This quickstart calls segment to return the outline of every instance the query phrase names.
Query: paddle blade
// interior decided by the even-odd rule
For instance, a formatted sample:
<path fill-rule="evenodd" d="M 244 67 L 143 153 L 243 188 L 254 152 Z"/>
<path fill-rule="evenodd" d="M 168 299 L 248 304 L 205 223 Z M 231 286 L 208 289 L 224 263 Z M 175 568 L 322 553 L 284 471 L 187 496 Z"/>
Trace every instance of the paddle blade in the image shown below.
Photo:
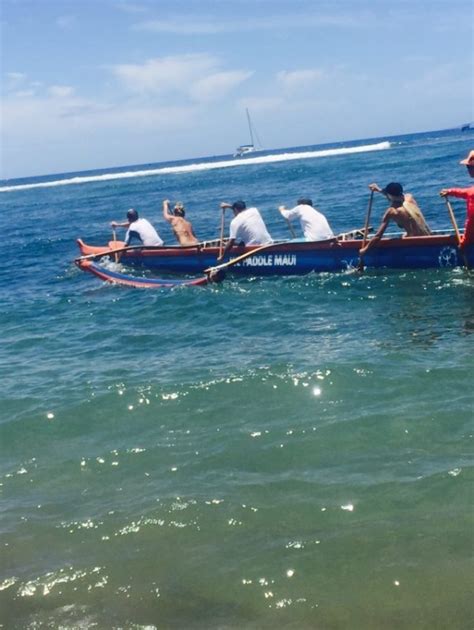
<path fill-rule="evenodd" d="M 123 249 L 125 246 L 126 248 L 126 243 L 124 241 L 114 240 L 113 241 L 109 241 L 108 246 L 110 250 L 112 250 Z"/>
<path fill-rule="evenodd" d="M 223 281 L 225 279 L 226 275 L 225 271 L 222 269 L 212 269 L 212 268 L 207 272 L 207 277 L 210 283 L 219 283 Z"/>

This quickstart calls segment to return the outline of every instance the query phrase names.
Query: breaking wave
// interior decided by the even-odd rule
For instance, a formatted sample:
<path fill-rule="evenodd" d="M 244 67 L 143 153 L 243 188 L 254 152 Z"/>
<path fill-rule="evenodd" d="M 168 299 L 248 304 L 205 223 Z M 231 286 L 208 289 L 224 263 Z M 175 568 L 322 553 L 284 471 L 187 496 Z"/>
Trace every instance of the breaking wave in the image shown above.
<path fill-rule="evenodd" d="M 170 166 L 150 169 L 105 173 L 95 175 L 79 176 L 57 180 L 37 182 L 0 187 L 0 192 L 8 192 L 28 189 L 53 187 L 123 179 L 185 173 L 191 173 L 216 169 L 271 163 L 305 159 L 344 155 L 389 149 L 391 145 L 387 140 L 374 144 L 352 147 L 296 152 L 290 152 L 236 159 L 221 160 L 213 162 L 199 162 L 190 164 Z"/>

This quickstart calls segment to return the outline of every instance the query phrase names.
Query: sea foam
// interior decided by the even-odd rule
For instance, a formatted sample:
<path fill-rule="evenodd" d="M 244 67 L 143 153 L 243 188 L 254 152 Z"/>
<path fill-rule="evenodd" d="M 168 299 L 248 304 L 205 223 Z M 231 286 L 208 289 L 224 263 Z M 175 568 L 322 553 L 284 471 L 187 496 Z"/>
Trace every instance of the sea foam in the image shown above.
<path fill-rule="evenodd" d="M 279 153 L 248 158 L 221 160 L 210 162 L 203 162 L 142 170 L 105 173 L 99 175 L 79 176 L 57 180 L 46 181 L 0 187 L 0 192 L 8 192 L 38 188 L 44 188 L 123 179 L 185 173 L 191 173 L 216 169 L 245 166 L 269 163 L 344 155 L 389 149 L 391 145 L 387 140 L 382 142 L 368 145 L 309 151 Z"/>

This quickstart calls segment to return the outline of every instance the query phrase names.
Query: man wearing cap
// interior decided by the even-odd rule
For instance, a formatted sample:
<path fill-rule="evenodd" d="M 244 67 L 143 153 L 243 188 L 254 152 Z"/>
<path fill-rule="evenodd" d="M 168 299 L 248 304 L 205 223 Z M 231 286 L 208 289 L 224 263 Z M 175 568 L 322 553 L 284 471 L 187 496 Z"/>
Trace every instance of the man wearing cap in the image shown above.
<path fill-rule="evenodd" d="M 463 236 L 460 245 L 462 247 L 467 244 L 474 243 L 474 186 L 466 188 L 453 188 L 441 190 L 440 195 L 444 197 L 447 196 L 451 196 L 465 199 L 467 208 L 466 207 L 467 213 Z M 474 150 L 471 150 L 466 158 L 460 161 L 460 164 L 466 166 L 468 173 L 471 178 L 474 178 Z"/>
<path fill-rule="evenodd" d="M 363 255 L 381 239 L 390 222 L 393 221 L 400 228 L 405 230 L 405 236 L 426 236 L 431 234 L 431 230 L 428 226 L 420 209 L 413 196 L 409 193 L 404 193 L 402 185 L 397 182 L 391 182 L 383 190 L 375 183 L 369 185 L 369 189 L 374 192 L 378 192 L 383 194 L 391 204 L 385 213 L 379 228 L 376 233 L 366 246 L 360 249 L 359 254 Z"/>
<path fill-rule="evenodd" d="M 111 222 L 112 228 L 119 227 L 123 227 L 128 228 L 125 238 L 125 245 L 128 246 L 133 240 L 137 240 L 145 246 L 161 246 L 165 244 L 155 229 L 147 219 L 141 218 L 140 220 L 138 213 L 134 208 L 127 211 L 127 221 L 123 223 Z"/>
<path fill-rule="evenodd" d="M 295 207 L 289 210 L 284 206 L 279 206 L 278 210 L 287 221 L 298 219 L 302 228 L 304 237 L 308 241 L 317 241 L 326 240 L 334 238 L 334 234 L 329 225 L 325 216 L 313 207 L 313 201 L 309 198 L 299 198 Z"/>
<path fill-rule="evenodd" d="M 198 245 L 198 240 L 194 233 L 191 223 L 185 219 L 185 208 L 183 202 L 176 202 L 172 215 L 169 210 L 170 201 L 166 199 L 163 202 L 163 215 L 165 220 L 169 222 L 178 241 L 181 246 Z"/>
<path fill-rule="evenodd" d="M 229 239 L 222 254 L 218 259 L 219 261 L 223 259 L 237 241 L 238 243 L 243 242 L 245 246 L 252 245 L 260 245 L 271 244 L 273 241 L 257 208 L 255 207 L 247 208 L 246 204 L 242 199 L 231 204 L 223 201 L 220 205 L 221 209 L 233 208 L 234 216 L 230 224 Z"/>

